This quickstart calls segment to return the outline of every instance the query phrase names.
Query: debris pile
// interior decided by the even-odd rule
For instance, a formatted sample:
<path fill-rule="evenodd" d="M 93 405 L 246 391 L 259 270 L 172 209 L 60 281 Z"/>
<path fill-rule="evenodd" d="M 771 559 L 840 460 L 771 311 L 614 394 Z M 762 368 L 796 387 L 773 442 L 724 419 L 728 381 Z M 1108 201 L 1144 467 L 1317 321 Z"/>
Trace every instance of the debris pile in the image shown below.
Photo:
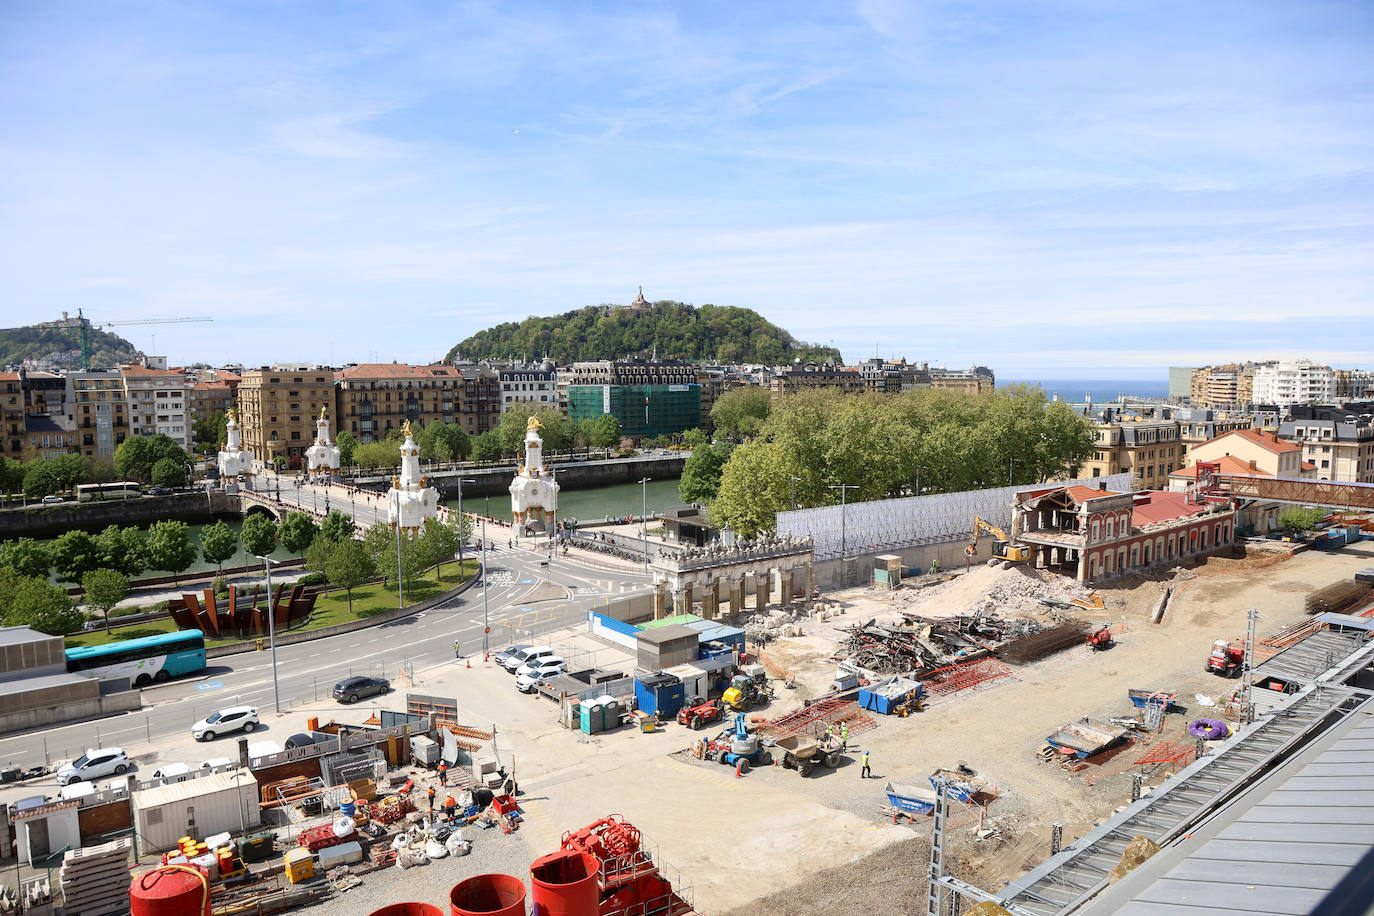
<path fill-rule="evenodd" d="M 1005 617 L 995 614 L 974 614 L 937 618 L 928 618 L 904 613 L 902 625 L 881 625 L 874 619 L 847 629 L 835 657 L 839 661 L 879 674 L 923 673 L 996 653 L 1000 655 L 1007 644 L 1015 645 L 1044 632 L 1053 633 L 1060 627 L 1045 630 L 1043 624 L 1033 619 L 1021 617 Z M 1082 637 L 1082 629 L 1076 631 L 1078 642 Z"/>

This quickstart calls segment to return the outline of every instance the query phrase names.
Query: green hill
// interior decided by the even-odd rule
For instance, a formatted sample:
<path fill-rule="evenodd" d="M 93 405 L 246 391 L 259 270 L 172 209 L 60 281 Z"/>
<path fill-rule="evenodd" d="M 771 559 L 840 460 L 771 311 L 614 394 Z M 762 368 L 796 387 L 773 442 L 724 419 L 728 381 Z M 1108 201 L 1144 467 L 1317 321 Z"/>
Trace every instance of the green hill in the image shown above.
<path fill-rule="evenodd" d="M 803 344 L 750 309 L 706 304 L 699 308 L 675 301 L 661 301 L 641 309 L 595 305 L 549 317 L 532 316 L 520 322 L 503 323 L 470 336 L 450 349 L 445 360 L 520 359 L 551 359 L 561 365 L 581 360 L 647 357 L 656 352 L 660 358 L 737 363 L 790 364 L 799 357 L 804 364 L 840 358 L 838 349 Z"/>
<path fill-rule="evenodd" d="M 26 327 L 0 329 L 0 367 L 17 366 L 27 359 L 50 361 L 62 368 L 81 369 L 81 335 L 77 318 L 62 322 L 52 322 Z M 89 332 L 90 362 L 91 368 L 108 368 L 135 361 L 141 353 L 131 343 L 115 334 L 91 328 Z"/>

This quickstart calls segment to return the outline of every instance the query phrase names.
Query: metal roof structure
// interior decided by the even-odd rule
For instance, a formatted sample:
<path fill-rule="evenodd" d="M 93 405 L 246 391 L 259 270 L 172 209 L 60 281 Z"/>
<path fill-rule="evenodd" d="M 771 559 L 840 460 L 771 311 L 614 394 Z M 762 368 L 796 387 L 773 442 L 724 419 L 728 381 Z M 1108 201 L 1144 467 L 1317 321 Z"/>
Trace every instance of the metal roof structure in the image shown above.
<path fill-rule="evenodd" d="M 215 772 L 185 781 L 165 784 L 133 793 L 135 806 L 140 809 L 146 809 L 178 801 L 196 798 L 227 791 L 235 791 L 250 785 L 257 792 L 257 781 L 247 768 L 236 768 L 221 772 Z"/>
<path fill-rule="evenodd" d="M 1311 634 L 1254 667 L 1256 678 L 1270 676 L 1306 684 L 1313 683 L 1322 675 L 1347 658 L 1364 643 L 1368 634 L 1357 631 L 1347 632 L 1324 629 Z"/>

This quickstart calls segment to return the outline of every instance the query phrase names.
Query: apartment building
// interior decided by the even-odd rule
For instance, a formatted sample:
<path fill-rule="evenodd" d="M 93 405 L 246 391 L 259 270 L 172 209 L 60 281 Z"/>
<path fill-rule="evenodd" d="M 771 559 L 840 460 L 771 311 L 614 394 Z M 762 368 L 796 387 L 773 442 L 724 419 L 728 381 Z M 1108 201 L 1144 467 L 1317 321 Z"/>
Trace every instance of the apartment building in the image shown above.
<path fill-rule="evenodd" d="M 1368 370 L 1347 370 L 1335 369 L 1335 401 L 1343 403 L 1347 401 L 1358 400 L 1374 397 L 1374 371 Z"/>
<path fill-rule="evenodd" d="M 905 359 L 889 360 L 876 357 L 864 361 L 855 367 L 864 380 L 865 390 L 872 393 L 894 394 L 916 389 L 932 387 L 932 377 L 928 366 L 908 364 Z"/>
<path fill-rule="evenodd" d="M 313 441 L 315 433 L 314 422 L 324 407 L 335 408 L 334 373 L 331 368 L 305 365 L 263 367 L 244 371 L 238 388 L 237 399 L 243 448 L 252 454 L 256 462 L 269 463 L 284 458 L 289 467 L 300 467 L 305 451 Z"/>
<path fill-rule="evenodd" d="M 1255 401 L 1253 388 L 1254 376 L 1258 364 L 1246 362 L 1203 367 L 1191 370 L 1189 403 L 1194 408 L 1235 409 Z M 1173 387 L 1173 380 L 1171 375 L 1171 395 Z"/>
<path fill-rule="evenodd" d="M 968 370 L 929 369 L 930 387 L 936 389 L 958 391 L 974 395 L 995 390 L 995 375 L 991 369 L 981 366 L 975 366 Z"/>
<path fill-rule="evenodd" d="M 192 420 L 205 419 L 220 414 L 227 414 L 228 409 L 235 405 L 236 397 L 234 390 L 224 381 L 213 380 L 197 382 L 188 390 L 189 408 Z"/>
<path fill-rule="evenodd" d="M 1107 407 L 1092 418 L 1096 427 L 1096 451 L 1085 463 L 1085 473 L 1094 477 L 1103 477 L 1125 472 L 1130 473 L 1133 489 L 1163 489 L 1167 483 L 1169 475 L 1183 464 L 1179 422 L 1170 418 L 1147 418 L 1134 414 L 1124 414 Z"/>
<path fill-rule="evenodd" d="M 0 372 L 0 431 L 3 431 L 3 439 L 0 439 L 0 454 L 17 461 L 23 460 L 26 408 L 22 374 L 16 372 Z"/>
<path fill-rule="evenodd" d="M 497 369 L 500 386 L 501 410 L 502 415 L 514 406 L 527 403 L 539 409 L 559 407 L 558 375 L 554 362 L 546 360 L 538 364 L 514 365 Z"/>
<path fill-rule="evenodd" d="M 1181 448 L 1179 465 L 1184 466 L 1193 460 L 1190 456 L 1190 451 L 1194 446 L 1211 441 L 1220 435 L 1236 430 L 1250 429 L 1252 425 L 1252 417 L 1247 414 L 1229 414 L 1225 412 L 1201 408 L 1191 408 L 1174 411 L 1173 416 L 1179 423 Z"/>
<path fill-rule="evenodd" d="M 1254 371 L 1253 400 L 1258 403 L 1276 405 L 1282 407 L 1307 404 L 1328 404 L 1334 401 L 1336 394 L 1336 374 L 1329 366 L 1303 361 L 1280 361 L 1257 366 Z"/>
<path fill-rule="evenodd" d="M 459 419 L 463 429 L 472 437 L 499 427 L 502 408 L 501 384 L 498 371 L 484 363 L 477 365 L 460 365 L 449 368 L 461 377 L 462 383 L 460 398 Z"/>
<path fill-rule="evenodd" d="M 129 411 L 124 377 L 119 369 L 68 372 L 65 378 L 66 388 L 66 401 L 71 411 L 68 418 L 79 440 L 78 446 L 84 457 L 102 460 L 113 460 L 116 449 L 130 434 Z"/>
<path fill-rule="evenodd" d="M 1345 482 L 1374 483 L 1374 415 L 1367 413 L 1356 414 L 1339 408 L 1312 406 L 1296 406 L 1279 426 L 1278 437 L 1301 444 L 1304 460 L 1315 465 L 1315 475 L 1318 479 Z"/>
<path fill-rule="evenodd" d="M 190 449 L 193 439 L 189 409 L 188 385 L 183 373 L 166 369 L 164 358 L 159 365 L 135 365 L 121 368 L 128 408 L 129 434 L 141 436 L 166 435 L 184 449 Z M 157 359 L 149 357 L 150 364 Z"/>
<path fill-rule="evenodd" d="M 334 410 L 337 418 L 336 430 L 347 430 L 361 442 L 385 439 L 389 432 L 400 429 L 407 421 L 419 427 L 435 422 L 458 423 L 460 414 L 463 377 L 454 367 L 445 365 L 414 365 L 394 363 L 351 364 L 335 373 L 337 387 Z"/>
<path fill-rule="evenodd" d="M 804 366 L 799 368 L 783 370 L 773 376 L 771 384 L 771 398 L 775 401 L 785 396 L 806 390 L 828 388 L 837 389 L 846 394 L 862 394 L 867 386 L 863 376 L 858 370 L 829 367 Z"/>

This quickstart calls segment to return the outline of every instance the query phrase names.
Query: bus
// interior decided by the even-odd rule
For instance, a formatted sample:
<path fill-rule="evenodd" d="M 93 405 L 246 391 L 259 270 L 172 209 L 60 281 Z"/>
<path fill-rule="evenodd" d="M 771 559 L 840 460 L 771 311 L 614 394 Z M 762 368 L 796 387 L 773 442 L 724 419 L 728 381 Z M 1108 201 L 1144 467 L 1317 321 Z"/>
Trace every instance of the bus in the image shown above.
<path fill-rule="evenodd" d="M 192 629 L 84 647 L 68 648 L 66 652 L 67 671 L 89 677 L 128 677 L 134 686 L 142 687 L 154 682 L 164 682 L 172 678 L 201 672 L 206 669 L 205 639 L 202 630 Z"/>
<path fill-rule="evenodd" d="M 78 501 L 121 499 L 135 498 L 142 495 L 140 483 L 127 481 L 122 482 L 83 484 L 77 484 L 76 493 Z"/>

